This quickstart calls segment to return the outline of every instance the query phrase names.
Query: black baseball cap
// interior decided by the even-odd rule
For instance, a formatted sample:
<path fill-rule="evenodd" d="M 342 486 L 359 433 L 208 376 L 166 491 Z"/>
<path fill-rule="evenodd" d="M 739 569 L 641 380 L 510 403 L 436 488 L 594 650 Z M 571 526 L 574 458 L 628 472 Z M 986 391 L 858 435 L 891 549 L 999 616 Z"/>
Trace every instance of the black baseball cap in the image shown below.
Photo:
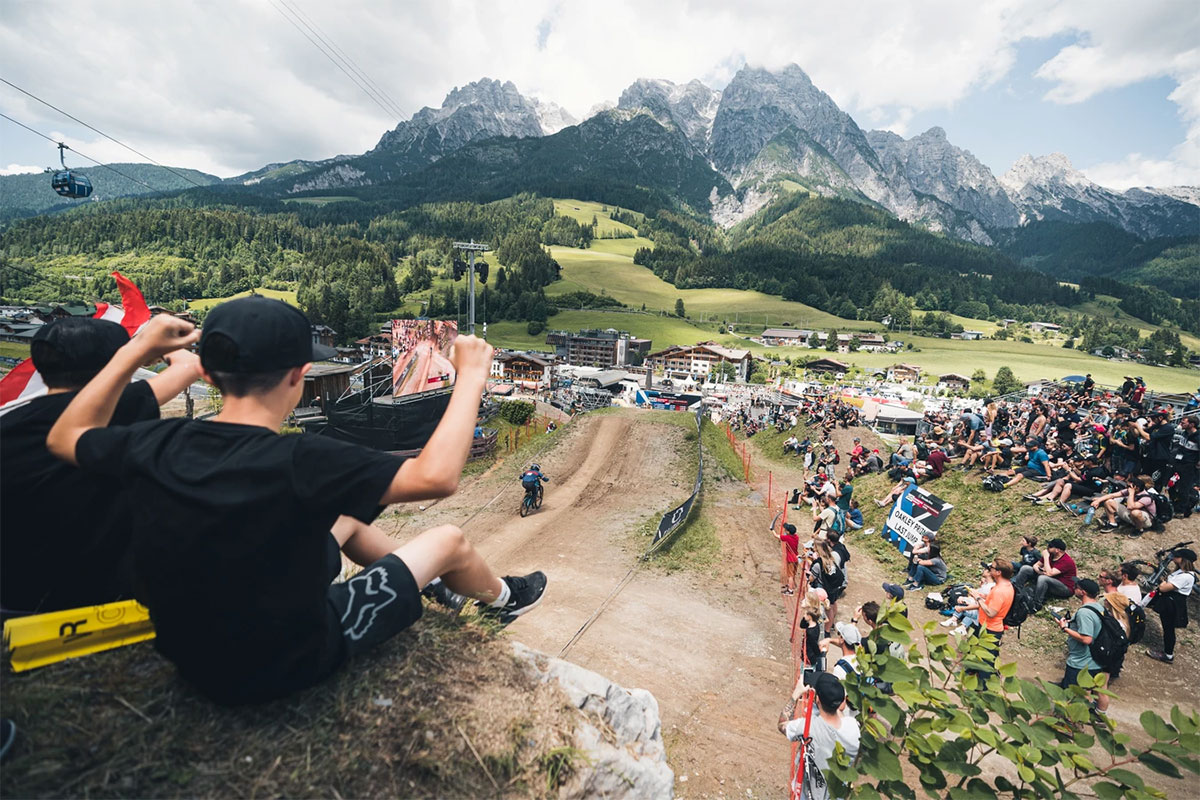
<path fill-rule="evenodd" d="M 129 334 L 123 327 L 115 322 L 87 317 L 66 317 L 39 327 L 31 340 L 30 353 L 34 366 L 50 388 L 71 387 L 84 385 L 106 365 L 120 348 L 129 341 Z"/>
<path fill-rule="evenodd" d="M 903 600 L 905 596 L 905 590 L 901 585 L 885 582 L 882 585 L 882 589 L 890 596 L 897 600 Z"/>
<path fill-rule="evenodd" d="M 842 683 L 830 672 L 820 672 L 814 682 L 815 693 L 821 707 L 828 713 L 832 713 L 838 710 L 846 699 L 846 693 Z"/>
<path fill-rule="evenodd" d="M 204 320 L 199 348 L 201 363 L 206 370 L 242 374 L 265 373 L 298 367 L 310 362 L 328 359 L 337 354 L 334 348 L 312 342 L 311 323 L 301 311 L 279 300 L 254 295 L 229 301 L 216 306 Z"/>
<path fill-rule="evenodd" d="M 1077 580 L 1076 584 L 1078 588 L 1089 596 L 1094 597 L 1098 597 L 1100 594 L 1100 589 L 1099 585 L 1095 580 L 1088 578 L 1084 578 Z"/>

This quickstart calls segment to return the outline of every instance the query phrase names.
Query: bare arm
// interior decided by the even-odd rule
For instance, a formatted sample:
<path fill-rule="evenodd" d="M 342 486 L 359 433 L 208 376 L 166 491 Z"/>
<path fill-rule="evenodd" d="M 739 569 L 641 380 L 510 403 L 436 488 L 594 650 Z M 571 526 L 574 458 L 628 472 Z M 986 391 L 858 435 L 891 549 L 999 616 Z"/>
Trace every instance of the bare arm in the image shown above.
<path fill-rule="evenodd" d="M 156 402 L 161 406 L 189 387 L 199 376 L 199 357 L 189 350 L 180 350 L 164 356 L 168 364 L 167 369 L 147 381 L 155 396 Z"/>
<path fill-rule="evenodd" d="M 152 319 L 140 333 L 119 349 L 112 359 L 75 397 L 52 428 L 47 439 L 47 447 L 56 457 L 77 466 L 76 447 L 81 436 L 88 430 L 108 426 L 123 391 L 133 375 L 142 364 L 166 354 L 190 346 L 200 335 L 191 324 L 165 314 Z"/>
<path fill-rule="evenodd" d="M 394 503 L 448 496 L 457 490 L 460 476 L 469 454 L 480 400 L 490 371 L 492 347 L 482 340 L 472 336 L 461 336 L 455 341 L 452 357 L 457 373 L 453 394 L 440 422 L 419 456 L 405 462 L 398 470 L 381 500 L 384 505 Z"/>

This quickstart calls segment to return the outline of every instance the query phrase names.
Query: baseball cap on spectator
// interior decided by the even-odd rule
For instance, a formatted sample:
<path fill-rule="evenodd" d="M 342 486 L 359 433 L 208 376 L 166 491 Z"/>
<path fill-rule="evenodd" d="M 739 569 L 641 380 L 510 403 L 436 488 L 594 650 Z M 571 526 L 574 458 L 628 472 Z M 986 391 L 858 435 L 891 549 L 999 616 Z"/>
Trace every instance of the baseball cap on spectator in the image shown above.
<path fill-rule="evenodd" d="M 861 634 L 855 625 L 847 622 L 838 622 L 835 626 L 836 631 L 846 644 L 853 647 L 861 643 Z"/>
<path fill-rule="evenodd" d="M 845 690 L 841 683 L 831 672 L 820 672 L 814 680 L 814 690 L 818 701 L 822 709 L 827 713 L 835 713 L 845 701 L 846 697 Z"/>
<path fill-rule="evenodd" d="M 310 362 L 328 359 L 336 355 L 336 349 L 312 342 L 311 324 L 302 312 L 282 301 L 255 295 L 221 303 L 209 312 L 204 322 L 199 348 L 201 363 L 206 370 L 238 374 L 266 373 L 298 367 Z"/>
<path fill-rule="evenodd" d="M 911 476 L 908 476 L 903 480 L 907 483 L 911 484 L 915 484 L 916 483 L 915 479 Z"/>
<path fill-rule="evenodd" d="M 82 387 L 104 368 L 120 347 L 129 341 L 129 333 L 116 322 L 85 317 L 66 317 L 40 327 L 30 342 L 30 355 L 34 365 L 46 386 L 53 389 Z"/>
<path fill-rule="evenodd" d="M 1190 561 L 1195 562 L 1197 558 L 1195 551 L 1189 548 L 1177 548 L 1171 552 L 1172 558 L 1180 557 Z"/>
<path fill-rule="evenodd" d="M 884 582 L 882 585 L 882 589 L 890 596 L 897 600 L 903 600 L 906 592 L 902 586 L 892 583 Z"/>
<path fill-rule="evenodd" d="M 1098 597 L 1100 592 L 1099 584 L 1096 581 L 1089 578 L 1083 578 L 1076 581 L 1076 587 L 1091 597 Z"/>

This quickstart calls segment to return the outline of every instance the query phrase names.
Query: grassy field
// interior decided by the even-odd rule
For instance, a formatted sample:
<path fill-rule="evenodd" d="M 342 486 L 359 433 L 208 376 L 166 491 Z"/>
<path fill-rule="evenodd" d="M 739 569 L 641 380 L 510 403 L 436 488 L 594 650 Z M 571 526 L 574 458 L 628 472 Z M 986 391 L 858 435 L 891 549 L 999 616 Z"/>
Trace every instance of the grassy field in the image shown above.
<path fill-rule="evenodd" d="M 223 298 L 204 298 L 191 301 L 188 305 L 188 309 L 199 310 L 208 310 L 225 301 L 255 294 L 282 300 L 294 306 L 298 305 L 295 291 L 259 288 L 242 292 Z"/>
<path fill-rule="evenodd" d="M 1068 310 L 1086 313 L 1095 317 L 1102 318 L 1137 328 L 1144 336 L 1157 330 L 1161 327 L 1132 316 L 1117 308 L 1118 298 L 1104 295 L 1098 295 L 1095 299 Z M 1200 338 L 1184 332 L 1180 332 L 1181 343 L 1190 350 L 1200 350 Z"/>
<path fill-rule="evenodd" d="M 29 345 L 12 342 L 0 342 L 0 356 L 22 359 L 29 357 L 30 353 L 30 349 Z"/>
<path fill-rule="evenodd" d="M 569 199 L 553 199 L 555 214 L 573 219 L 577 222 L 584 225 L 590 224 L 594 216 L 597 223 L 596 236 L 601 236 L 613 233 L 637 233 L 634 228 L 626 224 L 612 220 L 609 215 L 611 211 L 619 210 L 618 207 L 590 201 L 582 201 Z M 640 221 L 645 217 L 640 212 L 631 212 Z"/>
<path fill-rule="evenodd" d="M 679 318 L 616 312 L 582 311 L 563 311 L 550 318 L 547 329 L 563 329 L 572 331 L 594 328 L 614 328 L 627 331 L 638 337 L 651 339 L 655 350 L 670 344 L 694 344 L 698 342 L 717 338 L 717 334 L 694 326 Z M 505 321 L 488 324 L 488 339 L 493 345 L 517 349 L 551 350 L 545 343 L 545 333 L 531 337 L 526 331 L 526 322 Z"/>
<path fill-rule="evenodd" d="M 991 379 L 1000 366 L 1008 365 L 1019 379 L 1030 381 L 1042 378 L 1060 378 L 1067 375 L 1091 373 L 1099 384 L 1120 385 L 1124 375 L 1132 373 L 1143 376 L 1152 389 L 1170 391 L 1193 391 L 1200 382 L 1200 374 L 1192 370 L 1164 368 L 1104 359 L 1073 350 L 1036 344 L 997 340 L 968 341 L 908 336 L 897 333 L 894 337 L 913 344 L 915 349 L 896 354 L 856 353 L 837 355 L 837 359 L 863 367 L 885 367 L 899 362 L 916 364 L 934 374 L 958 373 L 970 376 L 975 369 L 983 369 Z M 811 354 L 816 352 L 797 347 L 796 353 Z"/>
<path fill-rule="evenodd" d="M 676 299 L 682 298 L 688 315 L 719 321 L 723 319 L 772 326 L 789 322 L 798 328 L 878 330 L 882 327 L 876 323 L 843 319 L 804 304 L 757 292 L 733 289 L 679 289 L 654 275 L 650 270 L 633 263 L 631 252 L 628 256 L 619 251 L 649 245 L 648 240 L 597 240 L 589 250 L 553 246 L 550 251 L 563 268 L 562 279 L 547 287 L 547 296 L 555 296 L 575 291 L 604 292 L 631 307 L 673 311 Z"/>

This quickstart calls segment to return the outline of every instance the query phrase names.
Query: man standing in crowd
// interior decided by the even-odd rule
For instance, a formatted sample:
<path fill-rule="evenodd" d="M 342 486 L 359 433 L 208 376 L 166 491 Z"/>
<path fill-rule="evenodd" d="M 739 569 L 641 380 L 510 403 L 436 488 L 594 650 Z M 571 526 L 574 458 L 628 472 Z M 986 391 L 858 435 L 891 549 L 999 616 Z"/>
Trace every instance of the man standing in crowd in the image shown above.
<path fill-rule="evenodd" d="M 829 672 L 816 673 L 812 686 L 805 686 L 803 674 L 797 682 L 789 702 L 784 706 L 778 721 L 778 728 L 791 742 L 803 739 L 806 721 L 803 717 L 792 719 L 797 703 L 808 694 L 813 694 L 815 698 L 814 714 L 809 727 L 809 733 L 817 767 L 824 774 L 835 751 L 836 744 L 841 744 L 847 758 L 853 762 L 858 753 L 860 741 L 860 728 L 856 719 L 844 713 L 846 706 L 846 692 L 840 681 Z"/>
<path fill-rule="evenodd" d="M 1178 473 L 1179 479 L 1172 488 L 1172 499 L 1182 516 L 1191 516 L 1195 498 L 1192 494 L 1197 479 L 1197 466 L 1200 461 L 1200 431 L 1195 414 L 1183 418 L 1177 426 L 1171 450 L 1171 459 L 1167 470 Z"/>
<path fill-rule="evenodd" d="M 0 531 L 0 604 L 5 614 L 30 614 L 95 605 L 132 597 L 132 566 L 129 559 L 128 499 L 116 474 L 89 474 L 54 457 L 45 446 L 48 432 L 73 399 L 130 338 L 125 329 L 111 321 L 74 316 L 39 327 L 31 342 L 31 359 L 49 392 L 0 416 Z M 182 349 L 169 355 L 170 366 L 154 378 L 124 385 L 111 418 L 114 426 L 157 419 L 160 407 L 199 377 L 197 357 Z M 47 530 L 46 518 L 53 518 L 53 531 Z"/>
<path fill-rule="evenodd" d="M 1033 566 L 1024 565 L 1012 580 L 1013 586 L 1018 590 L 1031 580 L 1036 580 L 1034 592 L 1036 608 L 1040 609 L 1044 605 L 1047 595 L 1057 598 L 1067 599 L 1074 595 L 1077 570 L 1074 560 L 1066 551 L 1066 544 L 1062 539 L 1056 538 L 1049 541 L 1041 562 Z"/>
<path fill-rule="evenodd" d="M 1090 648 L 1094 638 L 1100 634 L 1105 608 L 1099 601 L 1100 588 L 1097 582 L 1083 577 L 1077 583 L 1076 592 L 1084 603 L 1069 621 L 1064 617 L 1058 618 L 1058 624 L 1067 635 L 1068 651 L 1064 676 L 1058 684 L 1064 690 L 1076 684 L 1079 673 L 1086 670 L 1094 676 L 1104 670 L 1092 656 Z M 1097 698 L 1097 709 L 1103 713 L 1108 708 L 1108 697 L 1100 693 Z"/>
<path fill-rule="evenodd" d="M 1170 412 L 1166 410 L 1159 410 L 1151 414 L 1151 421 L 1147 430 L 1148 438 L 1148 447 L 1145 468 L 1147 473 L 1152 477 L 1155 490 L 1161 493 L 1163 487 L 1174 472 L 1172 461 L 1172 446 L 1175 438 L 1176 426 L 1170 422 Z"/>
<path fill-rule="evenodd" d="M 453 495 L 468 455 L 480 400 L 490 369 L 492 347 L 472 336 L 459 336 L 451 352 L 458 379 L 444 415 L 419 456 L 408 460 L 327 437 L 279 434 L 283 421 L 299 401 L 311 362 L 335 352 L 312 342 L 310 322 L 300 311 L 276 300 L 255 296 L 225 302 L 208 313 L 199 347 L 203 376 L 225 396 L 222 411 L 210 421 L 166 420 L 106 429 L 125 384 L 141 363 L 192 344 L 199 336 L 190 324 L 167 315 L 156 317 L 75 397 L 51 430 L 46 443 L 53 454 L 94 474 L 115 475 L 138 499 L 130 518 L 138 597 L 149 609 L 156 631 L 155 646 L 185 678 L 217 703 L 255 703 L 285 696 L 326 679 L 347 660 L 380 644 L 412 624 L 423 613 L 420 590 L 439 576 L 450 590 L 478 601 L 483 612 L 504 625 L 540 604 L 547 581 L 540 571 L 523 577 L 497 578 L 457 527 L 447 525 L 425 531 L 401 546 L 371 523 L 385 505 Z M 340 551 L 366 569 L 346 582 L 330 584 L 342 568 Z"/>

